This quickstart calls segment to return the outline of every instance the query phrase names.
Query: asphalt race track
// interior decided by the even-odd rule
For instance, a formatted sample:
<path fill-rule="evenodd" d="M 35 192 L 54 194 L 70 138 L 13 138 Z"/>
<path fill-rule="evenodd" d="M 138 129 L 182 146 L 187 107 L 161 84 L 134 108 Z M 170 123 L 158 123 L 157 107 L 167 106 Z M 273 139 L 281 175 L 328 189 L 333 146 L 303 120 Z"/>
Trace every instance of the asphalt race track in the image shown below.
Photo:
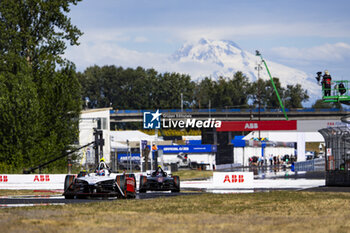
<path fill-rule="evenodd" d="M 19 196 L 10 196 L 0 197 L 0 208 L 9 207 L 37 206 L 44 205 L 60 205 L 69 204 L 88 203 L 93 202 L 110 201 L 117 200 L 117 198 L 110 198 L 102 199 L 104 198 L 82 199 L 66 199 L 61 195 L 43 196 L 45 195 L 23 195 Z M 147 199 L 163 197 L 172 197 L 182 195 L 191 195 L 200 194 L 200 192 L 185 192 L 181 193 L 181 192 L 177 193 L 165 192 L 152 192 L 150 193 L 138 193 L 135 199 Z"/>

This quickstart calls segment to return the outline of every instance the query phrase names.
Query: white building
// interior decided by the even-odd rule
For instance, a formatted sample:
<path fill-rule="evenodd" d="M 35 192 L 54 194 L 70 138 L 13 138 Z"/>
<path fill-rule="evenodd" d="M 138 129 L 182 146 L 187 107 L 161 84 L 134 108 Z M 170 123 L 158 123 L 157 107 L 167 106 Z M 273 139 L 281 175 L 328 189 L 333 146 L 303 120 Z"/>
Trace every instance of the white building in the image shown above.
<path fill-rule="evenodd" d="M 110 134 L 111 141 L 126 144 L 127 139 L 131 144 L 131 142 L 135 142 L 139 143 L 141 140 L 145 140 L 154 142 L 159 141 L 163 141 L 159 139 L 154 135 L 149 135 L 140 131 L 136 130 L 124 130 L 122 131 L 111 131 Z"/>
<path fill-rule="evenodd" d="M 102 108 L 98 109 L 93 109 L 83 110 L 80 115 L 79 124 L 79 146 L 82 146 L 94 141 L 95 140 L 94 135 L 94 128 L 101 129 L 103 133 L 104 144 L 103 151 L 103 156 L 108 164 L 110 161 L 110 112 L 111 108 Z M 81 161 L 80 161 L 82 165 L 86 163 L 91 164 L 95 163 L 95 154 L 93 149 L 93 145 L 89 145 L 91 146 L 85 148 L 81 150 L 80 157 L 81 155 Z"/>

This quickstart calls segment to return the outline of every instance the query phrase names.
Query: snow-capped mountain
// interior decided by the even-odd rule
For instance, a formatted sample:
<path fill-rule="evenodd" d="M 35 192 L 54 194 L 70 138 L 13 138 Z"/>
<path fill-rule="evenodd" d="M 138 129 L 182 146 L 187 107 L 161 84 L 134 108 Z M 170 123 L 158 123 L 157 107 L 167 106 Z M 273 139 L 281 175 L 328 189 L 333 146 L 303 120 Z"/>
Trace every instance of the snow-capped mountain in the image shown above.
<path fill-rule="evenodd" d="M 231 77 L 238 71 L 242 72 L 252 81 L 257 80 L 258 72 L 256 68 L 260 63 L 263 68 L 260 72 L 260 77 L 263 79 L 269 79 L 268 74 L 263 64 L 261 64 L 261 58 L 240 48 L 237 44 L 231 41 L 217 41 L 204 39 L 200 39 L 197 43 L 186 43 L 169 58 L 182 72 L 188 73 L 195 79 L 211 76 L 214 80 L 220 76 Z M 278 77 L 283 86 L 290 85 L 301 84 L 304 89 L 308 90 L 309 95 L 319 95 L 320 91 L 318 86 L 316 85 L 313 77 L 309 76 L 304 72 L 293 68 L 270 61 L 264 58 L 273 77 Z"/>

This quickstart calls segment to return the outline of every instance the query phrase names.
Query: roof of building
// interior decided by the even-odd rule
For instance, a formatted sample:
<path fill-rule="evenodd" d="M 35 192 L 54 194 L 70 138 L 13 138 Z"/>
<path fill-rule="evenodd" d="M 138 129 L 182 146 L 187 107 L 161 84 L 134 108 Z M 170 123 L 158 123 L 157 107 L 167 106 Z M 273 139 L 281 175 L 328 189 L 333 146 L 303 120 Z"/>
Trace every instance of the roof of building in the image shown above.
<path fill-rule="evenodd" d="M 140 131 L 134 130 L 127 130 L 123 131 L 110 131 L 110 133 L 111 141 L 118 142 L 123 142 L 123 143 L 129 140 L 129 142 L 140 142 L 141 140 L 154 141 L 159 140 L 157 141 L 162 141 L 161 139 L 157 139 L 155 135 L 149 135 L 144 133 Z"/>
<path fill-rule="evenodd" d="M 97 112 L 104 111 L 109 111 L 113 109 L 114 108 L 108 107 L 110 108 L 103 108 L 89 109 L 82 110 L 81 113 L 82 114 Z"/>

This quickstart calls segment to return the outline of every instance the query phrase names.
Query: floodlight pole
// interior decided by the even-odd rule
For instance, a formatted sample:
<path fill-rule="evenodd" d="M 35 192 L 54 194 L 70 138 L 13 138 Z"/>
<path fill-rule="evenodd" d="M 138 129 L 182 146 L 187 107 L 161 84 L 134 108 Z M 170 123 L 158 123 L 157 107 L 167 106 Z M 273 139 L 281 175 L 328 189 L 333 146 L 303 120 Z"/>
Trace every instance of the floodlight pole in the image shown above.
<path fill-rule="evenodd" d="M 181 102 L 181 112 L 183 112 L 183 93 L 180 94 Z"/>
<path fill-rule="evenodd" d="M 263 62 L 268 73 L 272 84 L 278 99 L 283 112 L 286 119 L 287 121 L 288 119 L 288 117 L 285 111 L 285 109 L 278 92 L 273 80 L 273 79 L 269 70 L 266 63 L 261 54 L 257 49 L 256 51 L 256 56 L 260 56 L 261 60 L 262 58 L 262 62 Z"/>
<path fill-rule="evenodd" d="M 257 88 L 258 86 L 258 107 L 259 109 L 258 114 L 259 112 L 258 116 L 258 119 L 260 122 L 261 118 L 261 91 L 259 82 L 260 80 L 260 70 L 264 69 L 263 68 L 259 62 L 255 68 L 258 72 L 258 80 L 257 84 L 258 82 Z M 259 131 L 259 135 L 258 136 L 260 141 L 261 136 L 260 133 L 260 129 Z"/>

